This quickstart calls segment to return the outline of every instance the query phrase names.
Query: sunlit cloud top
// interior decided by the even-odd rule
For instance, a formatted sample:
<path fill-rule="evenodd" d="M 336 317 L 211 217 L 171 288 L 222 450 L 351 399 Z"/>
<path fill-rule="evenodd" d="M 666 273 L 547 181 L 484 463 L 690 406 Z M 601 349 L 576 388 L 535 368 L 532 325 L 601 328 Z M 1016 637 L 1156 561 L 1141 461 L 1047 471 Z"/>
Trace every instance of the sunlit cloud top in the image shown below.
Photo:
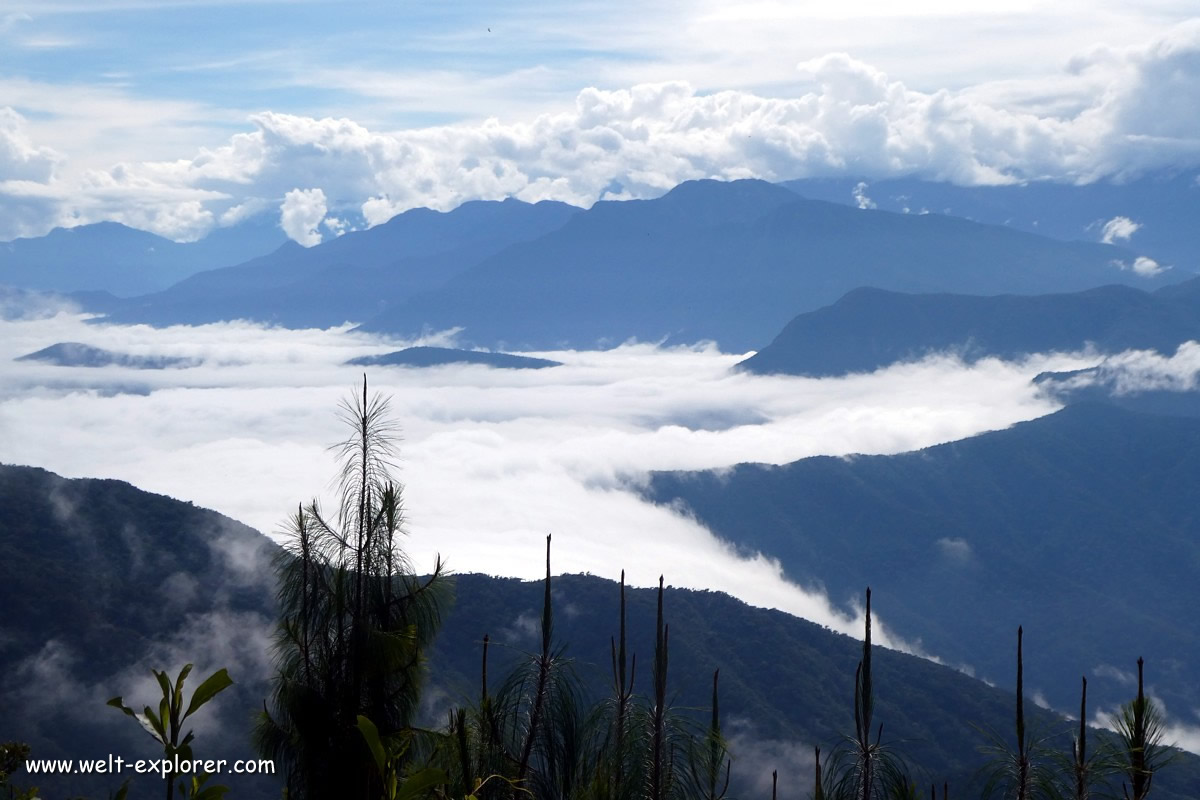
<path fill-rule="evenodd" d="M 97 0 L 93 2 L 16 1 L 0 15 L 0 239 L 43 233 L 51 227 L 112 219 L 182 240 L 197 238 L 250 207 L 281 210 L 286 198 L 323 198 L 328 215 L 370 226 L 415 205 L 447 209 L 469 199 L 552 198 L 587 206 L 598 199 L 655 196 L 683 180 L 701 177 L 786 179 L 817 175 L 888 176 L 910 174 L 967 184 L 1042 180 L 1082 182 L 1200 166 L 1200 105 L 1178 100 L 1200 95 L 1200 19 L 1188 3 L 914 2 L 673 3 L 455 4 Z"/>

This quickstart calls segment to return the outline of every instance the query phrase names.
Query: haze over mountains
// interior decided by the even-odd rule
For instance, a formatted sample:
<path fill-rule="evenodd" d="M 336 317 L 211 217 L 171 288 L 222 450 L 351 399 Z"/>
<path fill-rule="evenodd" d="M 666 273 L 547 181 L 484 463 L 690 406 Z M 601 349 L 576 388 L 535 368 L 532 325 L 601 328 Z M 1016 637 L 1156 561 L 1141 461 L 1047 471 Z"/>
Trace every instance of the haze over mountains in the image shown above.
<path fill-rule="evenodd" d="M 1048 181 L 995 185 L 965 186 L 910 177 L 881 179 L 835 178 L 793 180 L 781 184 L 806 197 L 903 213 L 939 213 L 1012 228 L 1064 240 L 1100 241 L 1106 238 L 1135 247 L 1139 253 L 1190 275 L 1200 270 L 1200 231 L 1194 223 L 1200 216 L 1200 184 L 1194 171 L 1184 170 L 1153 173 L 1118 181 L 1104 180 L 1083 184 Z"/>
<path fill-rule="evenodd" d="M 529 204 L 512 199 L 501 202 L 469 202 L 447 213 L 415 208 L 371 229 L 347 234 L 307 250 L 291 241 L 274 252 L 241 265 L 199 273 L 162 292 L 129 300 L 108 316 L 113 322 L 145 322 L 157 325 L 192 324 L 240 318 L 293 327 L 327 327 L 362 320 L 414 294 L 439 285 L 476 262 L 515 243 L 533 239 L 560 226 L 579 209 L 560 202 Z"/>
<path fill-rule="evenodd" d="M 1200 556 L 1194 498 L 1200 481 L 1200 419 L 1136 414 L 1112 406 L 1084 404 L 1005 430 L 901 455 L 809 458 L 781 467 L 748 464 L 709 473 L 656 473 L 647 492 L 660 503 L 678 503 L 732 545 L 776 556 L 791 579 L 826 586 L 833 601 L 850 602 L 866 581 L 874 588 L 880 613 L 929 652 L 993 680 L 1008 673 L 1011 656 L 1003 636 L 1023 623 L 1027 637 L 1028 691 L 1040 691 L 1057 708 L 1071 708 L 1081 674 L 1089 675 L 1089 696 L 1101 704 L 1115 703 L 1128 686 L 1122 678 L 1140 655 L 1155 665 L 1154 692 L 1171 709 L 1194 709 L 1200 701 L 1193 678 L 1200 663 L 1200 641 L 1192 624 L 1193 578 Z"/>
<path fill-rule="evenodd" d="M 1048 291 L 1140 280 L 1112 266 L 1112 260 L 1129 257 L 1113 246 L 1061 242 L 937 215 L 923 217 L 864 211 L 797 197 L 783 188 L 758 181 L 685 182 L 657 200 L 599 203 L 541 239 L 501 252 L 438 288 L 367 321 L 364 330 L 400 333 L 462 326 L 465 339 L 477 344 L 529 347 L 612 345 L 629 338 L 682 344 L 711 338 L 733 353 L 760 346 L 797 311 L 821 306 L 860 284 L 912 291 L 939 289 L 967 292 Z"/>
<path fill-rule="evenodd" d="M 1120 282 L 1148 289 L 1187 277 L 1182 270 L 1142 276 L 1118 265 L 1135 263 L 1138 252 L 1099 242 L 1064 242 L 1012 229 L 943 216 L 866 211 L 801 197 L 780 186 L 750 180 L 685 182 L 656 200 L 601 202 L 584 211 L 559 203 L 471 202 L 445 214 L 418 208 L 370 230 L 350 233 L 307 250 L 293 243 L 238 266 L 200 272 L 165 290 L 101 308 L 112 322 L 194 323 L 243 318 L 295 327 L 328 326 L 355 319 L 366 330 L 409 336 L 425 331 L 462 328 L 462 343 L 492 348 L 593 347 L 631 339 L 678 342 L 713 339 L 734 352 L 760 347 L 799 312 L 818 309 L 860 285 L 905 292 L 951 292 L 975 294 L 1067 292 Z"/>
<path fill-rule="evenodd" d="M 249 748 L 249 718 L 269 690 L 270 639 L 275 611 L 271 558 L 276 545 L 229 518 L 115 481 L 65 480 L 43 470 L 0 465 L 0 603 L 13 611 L 0 654 L 0 697 L 10 711 L 0 718 L 0 740 L 19 733 L 43 757 L 76 757 L 118 751 L 126 757 L 150 757 L 149 742 L 103 703 L 111 694 L 149 692 L 149 669 L 195 660 L 200 673 L 227 666 L 236 686 L 211 707 L 212 720 L 198 730 L 197 746 L 206 757 L 243 757 Z M 793 788 L 807 781 L 811 745 L 830 747 L 851 724 L 852 679 L 861 643 L 782 613 L 749 607 L 720 593 L 668 589 L 665 609 L 671 628 L 671 682 L 675 707 L 703 716 L 714 669 L 721 669 L 722 713 L 736 754 L 735 787 L 754 787 L 775 768 Z M 1010 690 L 990 687 L 948 668 L 892 651 L 876 649 L 877 719 L 886 721 L 888 741 L 896 742 L 935 779 L 964 789 L 974 781 L 981 738 L 972 723 L 1002 729 L 1014 703 Z M 491 672 L 497 682 L 534 644 L 529 620 L 536 618 L 543 590 L 540 584 L 468 574 L 457 578 L 456 601 L 436 642 L 424 716 L 436 725 L 452 705 L 467 701 L 478 689 L 479 640 L 488 632 L 494 643 Z M 556 641 L 568 647 L 586 697 L 606 693 L 609 638 L 618 623 L 616 583 L 589 576 L 566 576 L 555 579 Z M 654 593 L 647 589 L 629 591 L 629 640 L 641 663 L 647 663 L 653 643 Z M 1200 787 L 1200 761 L 1189 756 L 1161 778 L 1161 797 L 1172 800 Z M 115 787 L 109 778 L 43 780 L 43 789 L 100 794 Z M 279 793 L 275 782 L 230 776 L 239 797 L 271 797 Z M 1048 731 L 1065 731 L 1066 722 L 1031 708 L 1029 716 Z M 75 588 L 47 596 L 40 587 L 49 579 Z M 648 672 L 639 668 L 639 690 L 645 692 Z"/>
<path fill-rule="evenodd" d="M 1109 354 L 1131 349 L 1145 349 L 1171 355 L 1181 343 L 1200 338 L 1200 279 L 1194 279 L 1150 293 L 1126 286 L 1111 285 L 1069 294 L 979 296 L 955 294 L 907 294 L 871 288 L 854 289 L 828 307 L 796 316 L 768 345 L 740 364 L 743 369 L 762 374 L 833 376 L 870 371 L 899 362 L 915 361 L 932 353 L 952 352 L 967 360 L 989 357 L 1016 359 L 1036 353 L 1081 351 L 1088 347 Z"/>
<path fill-rule="evenodd" d="M 180 243 L 114 222 L 103 222 L 71 228 L 57 228 L 45 236 L 0 243 L 0 285 L 57 292 L 105 292 L 124 297 L 137 295 L 164 289 L 198 271 L 239 263 L 277 248 L 287 239 L 272 217 L 259 215 L 227 228 L 218 228 L 200 241 Z"/>

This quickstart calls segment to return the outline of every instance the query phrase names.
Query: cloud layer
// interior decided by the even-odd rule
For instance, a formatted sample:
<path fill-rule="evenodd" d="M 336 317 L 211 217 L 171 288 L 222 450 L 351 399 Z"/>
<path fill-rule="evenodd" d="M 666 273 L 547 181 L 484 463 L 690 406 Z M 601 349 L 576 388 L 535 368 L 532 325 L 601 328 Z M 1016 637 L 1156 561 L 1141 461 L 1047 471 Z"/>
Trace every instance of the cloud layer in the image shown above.
<path fill-rule="evenodd" d="M 440 551 L 454 569 L 535 578 L 544 535 L 555 534 L 557 570 L 617 577 L 624 567 L 633 585 L 654 585 L 661 571 L 673 585 L 723 590 L 756 605 L 780 608 L 848 633 L 859 633 L 853 598 L 826 598 L 819 587 L 800 587 L 787 580 L 777 562 L 758 554 L 736 552 L 684 513 L 645 503 L 635 491 L 650 470 L 724 468 L 743 461 L 784 463 L 812 454 L 886 453 L 910 450 L 1039 416 L 1056 408 L 1028 383 L 1039 371 L 1085 366 L 1075 357 L 1040 359 L 1017 365 L 986 361 L 969 366 L 948 358 L 901 366 L 873 375 L 822 380 L 730 373 L 739 357 L 704 348 L 663 350 L 647 345 L 628 345 L 612 351 L 548 353 L 565 366 L 519 372 L 466 365 L 432 369 L 376 369 L 369 379 L 389 395 L 404 432 L 402 469 L 411 534 L 407 545 L 417 565 L 429 565 Z M 110 477 L 211 507 L 271 533 L 297 503 L 328 493 L 335 466 L 327 446 L 343 436 L 333 410 L 362 373 L 340 365 L 348 358 L 395 349 L 396 344 L 342 331 L 284 331 L 233 323 L 192 328 L 96 327 L 67 314 L 0 324 L 0 461 L 39 465 L 68 476 Z M 200 367 L 160 371 L 55 367 L 10 359 L 61 340 L 78 340 L 123 353 L 187 356 L 205 361 Z"/>
<path fill-rule="evenodd" d="M 326 211 L 375 225 L 411 207 L 451 208 L 469 199 L 555 199 L 585 206 L 605 198 L 653 197 L 686 179 L 759 177 L 770 180 L 827 175 L 855 175 L 869 178 L 913 174 L 965 184 L 993 184 L 1045 179 L 1072 182 L 1127 178 L 1150 170 L 1190 168 L 1200 164 L 1200 106 L 1178 99 L 1200 95 L 1200 20 L 1192 20 L 1139 47 L 1097 47 L 1073 57 L 1054 87 L 1061 100 L 1044 109 L 988 86 L 925 92 L 842 52 L 800 62 L 789 93 L 774 97 L 737 90 L 707 92 L 681 80 L 637 85 L 623 89 L 582 88 L 572 105 L 525 120 L 488 119 L 481 122 L 381 132 L 347 118 L 317 118 L 265 110 L 250 117 L 252 128 L 174 160 L 120 163 L 110 169 L 58 176 L 65 157 L 35 142 L 34 124 L 9 108 L 0 113 L 0 237 L 43 232 L 52 225 L 115 219 L 177 238 L 196 238 L 212 228 L 231 209 L 248 203 L 279 208 L 292 238 L 311 244 L 320 237 L 318 191 Z M 1112 238 L 1133 233 L 1129 226 L 1117 226 Z"/>

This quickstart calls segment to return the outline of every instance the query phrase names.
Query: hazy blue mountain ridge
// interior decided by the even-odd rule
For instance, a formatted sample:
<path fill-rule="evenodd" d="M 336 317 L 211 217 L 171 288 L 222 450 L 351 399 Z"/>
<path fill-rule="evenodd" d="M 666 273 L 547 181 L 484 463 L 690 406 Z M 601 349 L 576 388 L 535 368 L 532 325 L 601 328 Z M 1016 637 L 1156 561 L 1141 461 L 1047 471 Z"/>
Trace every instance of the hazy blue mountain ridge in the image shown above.
<path fill-rule="evenodd" d="M 1130 349 L 1151 349 L 1170 356 L 1182 342 L 1200 339 L 1200 292 L 1190 291 L 1194 280 L 1152 293 L 1126 286 L 1112 285 L 1066 294 L 978 296 L 955 294 L 908 294 L 872 288 L 854 289 L 829 306 L 794 317 L 770 343 L 738 366 L 742 369 L 762 374 L 778 373 L 814 376 L 835 376 L 853 372 L 868 372 L 897 362 L 914 361 L 934 352 L 953 352 L 970 361 L 987 356 L 1012 359 L 1035 353 L 1080 351 L 1090 344 L 1103 353 L 1115 353 Z"/>
<path fill-rule="evenodd" d="M 1163 285 L 1169 278 L 1145 279 L 1112 265 L 1132 255 L 1111 245 L 1061 242 L 1018 231 L 936 215 L 916 216 L 854 209 L 827 202 L 801 199 L 779 186 L 757 181 L 695 181 L 681 184 L 656 201 L 601 202 L 540 239 L 509 247 L 451 279 L 442 287 L 418 295 L 365 323 L 363 329 L 405 335 L 427 329 L 465 328 L 461 339 L 475 346 L 514 349 L 614 345 L 630 338 L 677 343 L 713 339 L 730 352 L 760 347 L 800 310 L 819 308 L 859 285 L 878 286 L 898 291 L 948 291 L 970 293 L 1074 291 L 1115 282 L 1148 286 Z"/>
<path fill-rule="evenodd" d="M 1200 661 L 1200 637 L 1191 622 L 1196 569 L 1200 566 L 1200 517 L 1194 500 L 1200 480 L 1200 419 L 1136 414 L 1111 406 L 1082 404 L 1011 428 L 907 454 L 806 459 L 780 467 L 746 464 L 721 472 L 655 474 L 647 494 L 661 503 L 680 502 L 715 534 L 741 548 L 778 558 L 791 579 L 826 586 L 833 602 L 848 604 L 868 581 L 877 592 L 879 614 L 892 629 L 950 663 L 971 665 L 979 676 L 995 680 L 1008 674 L 1011 657 L 1005 636 L 1025 625 L 1030 692 L 1041 691 L 1057 708 L 1071 708 L 1081 674 L 1089 675 L 1089 697 L 1100 705 L 1116 703 L 1129 687 L 1112 678 L 1143 655 L 1153 667 L 1154 694 L 1184 716 L 1200 701 L 1193 678 Z"/>
<path fill-rule="evenodd" d="M 104 222 L 69 228 L 56 228 L 43 237 L 18 239 L 0 244 L 0 284 L 24 288 L 61 292 L 100 291 L 127 297 L 163 289 L 198 271 L 238 263 L 278 247 L 286 238 L 274 220 L 258 216 L 227 228 L 217 228 L 198 242 L 180 243 L 114 222 Z"/>
<path fill-rule="evenodd" d="M 410 210 L 368 230 L 350 232 L 307 249 L 291 241 L 272 253 L 232 267 L 200 272 L 162 292 L 135 298 L 108 314 L 113 322 L 142 322 L 156 325 L 195 324 L 231 319 L 248 319 L 294 327 L 324 327 L 365 319 L 418 292 L 438 286 L 455 274 L 514 243 L 534 238 L 558 227 L 580 210 L 566 204 L 548 201 L 530 204 L 512 199 L 494 202 L 472 201 L 445 213 L 423 208 Z"/>
<path fill-rule="evenodd" d="M 1101 241 L 1105 224 L 1116 217 L 1125 217 L 1139 226 L 1128 240 L 1118 240 L 1140 255 L 1145 255 L 1186 275 L 1200 272 L 1200 230 L 1194 222 L 1200 215 L 1200 175 L 1193 171 L 1157 172 L 1127 180 L 1101 180 L 1085 184 L 1036 181 L 1020 184 L 984 186 L 964 186 L 909 177 L 876 180 L 853 178 L 818 178 L 789 181 L 782 184 L 803 196 L 857 207 L 862 197 L 882 210 L 918 214 L 924 212 L 945 214 L 1013 228 L 1063 240 Z"/>

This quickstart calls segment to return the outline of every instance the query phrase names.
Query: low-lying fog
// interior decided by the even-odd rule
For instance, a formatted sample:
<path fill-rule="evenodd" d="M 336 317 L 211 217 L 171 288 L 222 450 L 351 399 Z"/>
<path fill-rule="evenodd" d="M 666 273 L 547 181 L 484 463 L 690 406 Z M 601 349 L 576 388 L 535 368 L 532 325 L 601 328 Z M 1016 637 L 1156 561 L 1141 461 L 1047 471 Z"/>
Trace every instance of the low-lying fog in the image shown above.
<path fill-rule="evenodd" d="M 654 585 L 661 571 L 672 585 L 722 590 L 756 605 L 780 608 L 848 633 L 859 634 L 849 598 L 827 598 L 815 587 L 797 587 L 766 557 L 741 558 L 692 519 L 641 500 L 635 489 L 649 471 L 721 468 L 747 461 L 782 463 L 817 454 L 894 453 L 948 441 L 1051 413 L 1057 406 L 1037 393 L 1030 379 L 1041 371 L 1078 369 L 1096 362 L 1083 356 L 1040 356 L 1018 364 L 987 360 L 968 366 L 950 356 L 841 379 L 762 377 L 730 372 L 744 354 L 721 353 L 715 346 L 663 348 L 648 344 L 630 344 L 604 352 L 537 352 L 564 365 L 540 370 L 506 370 L 463 365 L 432 368 L 370 367 L 370 388 L 388 395 L 401 432 L 401 471 L 409 522 L 408 550 L 418 570 L 430 567 L 439 552 L 455 571 L 538 577 L 545 534 L 553 532 L 555 572 L 587 572 L 616 579 L 623 567 L 633 585 Z M 292 331 L 239 323 L 161 329 L 92 325 L 77 315 L 62 313 L 37 320 L 0 321 L 0 462 L 41 466 L 68 477 L 109 477 L 215 509 L 271 534 L 301 501 L 331 497 L 334 457 L 327 448 L 346 434 L 335 413 L 339 401 L 361 384 L 363 369 L 341 365 L 351 357 L 388 352 L 411 344 L 336 329 Z M 125 353 L 202 359 L 195 368 L 156 370 L 55 366 L 12 359 L 65 340 Z M 434 337 L 421 343 L 448 344 L 448 337 Z"/>

